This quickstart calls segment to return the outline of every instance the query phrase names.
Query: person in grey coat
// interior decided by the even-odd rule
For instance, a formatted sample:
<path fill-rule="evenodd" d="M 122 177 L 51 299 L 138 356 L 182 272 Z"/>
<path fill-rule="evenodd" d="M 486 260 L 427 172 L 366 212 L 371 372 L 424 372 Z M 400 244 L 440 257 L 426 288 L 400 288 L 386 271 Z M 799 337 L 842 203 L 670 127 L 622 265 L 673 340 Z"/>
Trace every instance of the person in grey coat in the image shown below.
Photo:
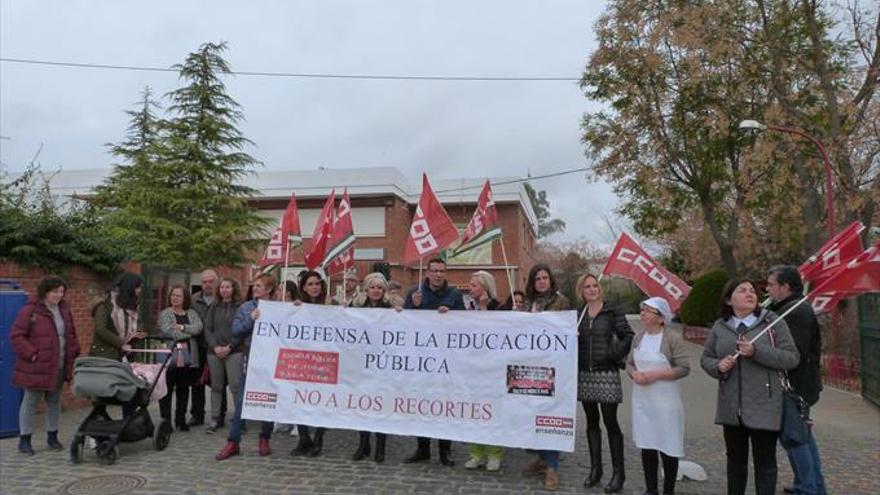
<path fill-rule="evenodd" d="M 237 395 L 241 392 L 240 380 L 242 375 L 244 344 L 232 345 L 232 323 L 240 305 L 240 285 L 235 279 L 224 277 L 219 284 L 219 298 L 207 308 L 204 335 L 207 344 L 208 360 L 211 379 L 211 423 L 205 432 L 212 433 L 224 426 L 227 384 L 232 393 L 235 404 L 241 403 Z"/>
<path fill-rule="evenodd" d="M 776 319 L 776 315 L 758 306 L 757 290 L 751 281 L 741 278 L 729 280 L 722 291 L 721 306 L 721 317 L 714 323 L 707 339 L 701 359 L 701 367 L 719 382 L 715 423 L 723 426 L 727 458 L 727 478 L 728 494 L 745 494 L 748 472 L 749 443 L 751 443 L 757 495 L 774 494 L 777 480 L 776 443 L 782 420 L 782 387 L 778 372 L 794 368 L 799 363 L 799 354 L 785 321 L 780 321 L 752 344 L 748 342 Z"/>
<path fill-rule="evenodd" d="M 161 312 L 158 318 L 158 325 L 163 335 L 174 339 L 174 348 L 166 372 L 167 395 L 159 401 L 161 417 L 170 421 L 172 393 L 176 396 L 175 415 L 175 424 L 179 431 L 189 431 L 189 426 L 186 421 L 186 414 L 191 386 L 197 378 L 196 372 L 199 360 L 198 337 L 203 331 L 203 324 L 197 312 L 191 308 L 191 296 L 188 288 L 181 284 L 174 284 L 169 291 L 169 306 Z"/>

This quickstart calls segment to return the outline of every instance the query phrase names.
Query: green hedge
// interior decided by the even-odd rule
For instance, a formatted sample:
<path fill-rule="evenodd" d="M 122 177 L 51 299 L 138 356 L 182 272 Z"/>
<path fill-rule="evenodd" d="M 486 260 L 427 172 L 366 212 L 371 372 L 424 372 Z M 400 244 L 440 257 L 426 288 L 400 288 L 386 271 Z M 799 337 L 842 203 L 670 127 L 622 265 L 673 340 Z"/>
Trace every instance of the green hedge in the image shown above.
<path fill-rule="evenodd" d="M 718 317 L 719 303 L 723 287 L 728 279 L 727 274 L 722 270 L 716 270 L 703 275 L 695 280 L 690 293 L 680 309 L 680 318 L 684 324 L 699 326 L 708 326 Z"/>

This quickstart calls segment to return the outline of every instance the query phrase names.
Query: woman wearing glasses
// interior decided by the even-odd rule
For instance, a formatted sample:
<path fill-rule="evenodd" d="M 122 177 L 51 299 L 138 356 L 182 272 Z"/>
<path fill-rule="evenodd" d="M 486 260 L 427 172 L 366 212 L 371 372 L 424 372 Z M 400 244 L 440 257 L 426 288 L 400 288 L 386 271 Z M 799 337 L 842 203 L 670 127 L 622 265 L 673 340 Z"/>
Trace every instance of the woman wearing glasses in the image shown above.
<path fill-rule="evenodd" d="M 653 297 L 641 302 L 640 318 L 643 328 L 633 339 L 632 351 L 627 359 L 626 372 L 635 383 L 632 392 L 632 428 L 634 443 L 640 448 L 647 494 L 658 495 L 658 456 L 662 459 L 664 476 L 663 495 L 674 494 L 679 458 L 683 457 L 684 421 L 684 409 L 677 381 L 689 373 L 684 341 L 680 335 L 665 328 L 672 319 L 672 312 L 666 300 L 659 297 Z"/>

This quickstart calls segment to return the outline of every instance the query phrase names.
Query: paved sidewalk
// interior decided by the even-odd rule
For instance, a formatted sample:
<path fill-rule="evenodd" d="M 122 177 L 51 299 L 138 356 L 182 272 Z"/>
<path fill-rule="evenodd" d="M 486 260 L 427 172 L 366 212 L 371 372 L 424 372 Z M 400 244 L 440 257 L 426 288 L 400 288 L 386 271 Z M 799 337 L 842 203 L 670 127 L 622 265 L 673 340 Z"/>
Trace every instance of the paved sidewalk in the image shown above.
<path fill-rule="evenodd" d="M 349 460 L 357 444 L 355 431 L 329 430 L 323 456 L 316 459 L 293 458 L 289 454 L 296 440 L 286 434 L 278 435 L 272 440 L 273 455 L 261 459 L 256 452 L 257 425 L 251 425 L 242 443 L 243 455 L 218 463 L 212 457 L 224 445 L 226 429 L 210 436 L 202 427 L 173 435 L 167 451 L 153 451 L 150 441 L 121 445 L 119 461 L 113 466 L 100 465 L 92 454 L 79 465 L 70 465 L 68 452 L 47 451 L 42 428 L 34 436 L 35 457 L 18 455 L 16 438 L 0 440 L 0 494 L 112 493 L 159 494 L 326 493 L 482 493 L 486 494 L 543 493 L 539 479 L 520 476 L 520 470 L 532 457 L 520 450 L 508 449 L 501 473 L 474 472 L 463 469 L 467 456 L 466 444 L 454 443 L 455 468 L 445 468 L 436 459 L 436 442 L 432 442 L 433 461 L 429 464 L 405 465 L 400 462 L 414 449 L 415 439 L 390 436 L 385 464 L 379 465 L 367 460 L 358 462 Z M 816 433 L 830 494 L 880 494 L 880 411 L 853 394 L 827 389 L 813 412 L 817 422 Z M 686 459 L 700 463 L 710 476 L 706 482 L 680 481 L 676 490 L 681 495 L 725 493 L 725 459 L 721 428 L 714 425 L 715 384 L 698 366 L 699 347 L 691 344 L 692 372 L 682 383 L 686 412 Z M 581 411 L 575 454 L 563 454 L 560 472 L 562 483 L 559 493 L 602 493 L 601 489 L 586 490 L 582 485 L 588 463 Z M 624 494 L 641 494 L 644 490 L 640 457 L 630 438 L 630 411 L 626 402 L 618 412 L 626 439 L 627 455 L 627 478 Z M 62 418 L 61 437 L 66 446 L 87 409 L 64 412 Z M 783 450 L 776 452 L 780 468 L 779 484 L 788 483 L 792 476 Z M 123 479 L 92 477 L 122 475 L 140 476 L 126 481 L 140 487 L 121 491 Z M 611 472 L 606 440 L 603 457 L 606 483 Z M 80 482 L 85 487 L 68 484 Z"/>

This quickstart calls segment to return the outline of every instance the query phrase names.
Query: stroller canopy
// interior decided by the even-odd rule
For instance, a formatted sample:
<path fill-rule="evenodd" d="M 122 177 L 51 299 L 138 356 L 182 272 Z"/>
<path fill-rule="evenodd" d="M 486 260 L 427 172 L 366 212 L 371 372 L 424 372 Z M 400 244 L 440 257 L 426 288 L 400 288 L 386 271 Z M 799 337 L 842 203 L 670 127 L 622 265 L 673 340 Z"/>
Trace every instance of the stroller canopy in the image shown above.
<path fill-rule="evenodd" d="M 141 387 L 149 389 L 149 384 L 133 373 L 131 366 L 127 363 L 99 357 L 81 357 L 75 360 L 73 374 L 74 378 L 72 389 L 74 394 L 81 397 L 115 399 L 122 402 L 130 401 Z"/>

